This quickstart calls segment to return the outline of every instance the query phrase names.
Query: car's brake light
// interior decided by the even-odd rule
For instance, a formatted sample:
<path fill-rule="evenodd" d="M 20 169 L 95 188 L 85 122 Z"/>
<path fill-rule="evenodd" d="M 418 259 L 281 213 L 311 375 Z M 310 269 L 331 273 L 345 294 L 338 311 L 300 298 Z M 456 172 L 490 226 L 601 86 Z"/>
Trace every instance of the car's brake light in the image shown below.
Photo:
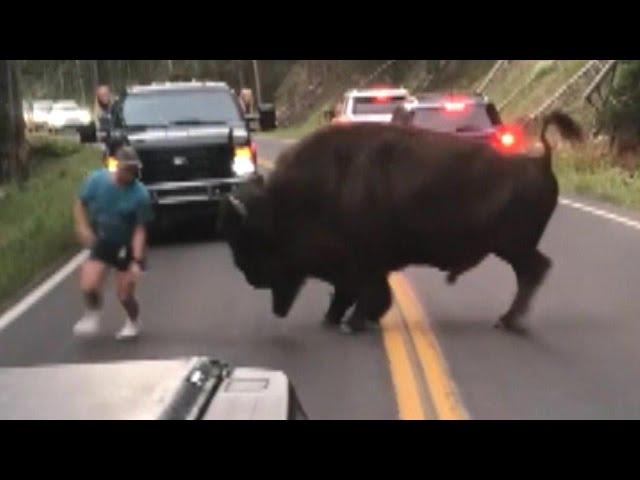
<path fill-rule="evenodd" d="M 513 126 L 502 126 L 496 130 L 494 137 L 492 141 L 494 147 L 503 152 L 508 153 L 512 153 L 520 150 L 524 144 L 524 139 L 522 131 L 518 127 L 511 125 Z"/>
<path fill-rule="evenodd" d="M 385 103 L 389 102 L 389 96 L 383 95 L 379 95 L 374 98 L 376 103 Z"/>
<path fill-rule="evenodd" d="M 447 112 L 452 113 L 456 113 L 464 111 L 466 109 L 466 105 L 464 102 L 460 101 L 446 101 L 448 102 L 444 102 L 444 110 Z"/>
<path fill-rule="evenodd" d="M 510 132 L 505 132 L 500 136 L 500 140 L 501 142 L 504 147 L 508 148 L 512 147 L 515 143 L 515 136 Z"/>

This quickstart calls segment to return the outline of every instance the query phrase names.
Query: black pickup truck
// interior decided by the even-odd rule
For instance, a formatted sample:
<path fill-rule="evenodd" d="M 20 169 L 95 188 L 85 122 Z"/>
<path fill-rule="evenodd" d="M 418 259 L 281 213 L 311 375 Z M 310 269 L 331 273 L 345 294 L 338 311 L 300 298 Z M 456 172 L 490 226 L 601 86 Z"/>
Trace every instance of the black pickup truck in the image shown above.
<path fill-rule="evenodd" d="M 110 166 L 110 156 L 119 145 L 126 144 L 133 147 L 142 161 L 141 181 L 150 191 L 156 215 L 155 226 L 161 226 L 172 219 L 197 214 L 214 214 L 220 197 L 232 191 L 240 185 L 260 178 L 257 166 L 257 150 L 251 136 L 256 121 L 263 119 L 244 115 L 236 96 L 226 83 L 219 82 L 173 82 L 130 87 L 113 106 L 105 141 L 107 145 L 105 161 Z"/>

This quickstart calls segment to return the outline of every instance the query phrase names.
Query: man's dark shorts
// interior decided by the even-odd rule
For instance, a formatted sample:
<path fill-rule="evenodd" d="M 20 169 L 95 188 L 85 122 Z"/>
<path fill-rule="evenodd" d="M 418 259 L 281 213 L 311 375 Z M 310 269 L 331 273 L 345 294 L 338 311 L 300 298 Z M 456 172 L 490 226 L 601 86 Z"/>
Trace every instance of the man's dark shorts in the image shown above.
<path fill-rule="evenodd" d="M 123 272 L 128 270 L 132 260 L 132 252 L 129 245 L 125 245 L 107 242 L 103 240 L 98 240 L 91 250 L 90 258 L 104 263 L 115 268 L 119 271 Z"/>

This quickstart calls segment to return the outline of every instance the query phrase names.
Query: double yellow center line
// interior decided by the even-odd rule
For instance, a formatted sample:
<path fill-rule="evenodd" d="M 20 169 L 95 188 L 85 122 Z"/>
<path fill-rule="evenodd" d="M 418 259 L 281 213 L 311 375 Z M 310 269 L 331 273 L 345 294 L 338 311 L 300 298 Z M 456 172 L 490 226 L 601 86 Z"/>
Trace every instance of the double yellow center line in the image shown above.
<path fill-rule="evenodd" d="M 444 357 L 433 332 L 429 327 L 428 318 L 406 277 L 400 273 L 392 273 L 389 278 L 395 302 L 381 321 L 384 342 L 397 398 L 400 418 L 408 420 L 434 419 L 451 420 L 460 420 L 467 419 L 468 415 L 461 401 L 455 385 L 451 379 Z M 420 388 L 423 381 L 427 388 Z M 417 358 L 417 362 L 411 362 L 412 358 Z"/>
<path fill-rule="evenodd" d="M 393 293 L 394 303 L 381 321 L 383 340 L 397 400 L 400 419 L 409 420 L 441 419 L 446 420 L 460 420 L 467 419 L 468 415 L 461 401 L 456 388 L 449 374 L 445 359 L 434 334 L 430 328 L 427 315 L 405 276 L 400 273 L 394 273 L 389 276 L 389 282 Z M 270 171 L 274 166 L 271 160 L 260 158 L 259 165 Z"/>

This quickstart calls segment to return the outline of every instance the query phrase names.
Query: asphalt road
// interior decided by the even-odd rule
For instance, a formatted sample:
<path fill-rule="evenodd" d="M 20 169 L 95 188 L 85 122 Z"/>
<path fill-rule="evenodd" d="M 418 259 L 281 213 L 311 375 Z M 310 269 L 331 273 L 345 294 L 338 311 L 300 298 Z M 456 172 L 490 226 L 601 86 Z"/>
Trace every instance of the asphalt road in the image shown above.
<path fill-rule="evenodd" d="M 509 268 L 493 257 L 457 281 L 456 286 L 446 286 L 443 274 L 425 267 L 411 267 L 393 282 L 396 303 L 379 328 L 350 338 L 320 324 L 331 290 L 317 281 L 309 282 L 287 320 L 271 316 L 269 294 L 253 290 L 234 267 L 227 246 L 198 233 L 199 228 L 152 248 L 149 271 L 139 288 L 146 334 L 136 342 L 122 345 L 111 338 L 124 317 L 109 287 L 103 336 L 93 341 L 77 341 L 70 330 L 83 311 L 75 272 L 0 332 L 0 367 L 129 359 L 164 359 L 200 354 L 212 355 L 239 366 L 260 366 L 281 369 L 289 374 L 309 415 L 317 419 L 470 418 L 487 419 L 640 418 L 640 349 L 639 294 L 640 224 L 622 223 L 564 204 L 558 207 L 540 247 L 555 263 L 527 318 L 528 333 L 517 335 L 494 329 L 492 324 L 507 307 L 516 288 Z M 286 143 L 263 139 L 258 144 L 262 164 L 268 167 Z M 587 201 L 585 202 L 638 221 L 637 215 Z"/>

